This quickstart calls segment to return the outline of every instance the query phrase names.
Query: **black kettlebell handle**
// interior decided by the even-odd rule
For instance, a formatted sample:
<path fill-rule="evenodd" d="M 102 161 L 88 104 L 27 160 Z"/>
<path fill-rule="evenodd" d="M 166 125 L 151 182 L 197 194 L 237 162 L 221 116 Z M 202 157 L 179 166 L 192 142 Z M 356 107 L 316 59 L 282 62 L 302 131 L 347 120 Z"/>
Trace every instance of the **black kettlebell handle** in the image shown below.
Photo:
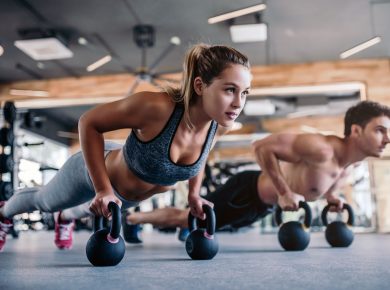
<path fill-rule="evenodd" d="M 120 234 L 121 224 L 121 214 L 120 207 L 116 203 L 111 201 L 108 205 L 108 209 L 109 209 L 112 215 L 112 218 L 110 232 L 109 236 L 114 240 L 118 239 Z M 94 223 L 94 230 L 95 232 L 102 229 L 103 227 L 103 217 L 101 216 L 95 216 Z"/>
<path fill-rule="evenodd" d="M 305 216 L 304 223 L 305 227 L 308 228 L 311 226 L 312 216 L 311 210 L 309 205 L 305 202 L 304 201 L 300 201 L 299 204 L 299 208 L 303 208 L 305 212 Z M 275 212 L 275 220 L 278 226 L 279 226 L 283 223 L 282 218 L 282 208 L 278 205 Z"/>
<path fill-rule="evenodd" d="M 347 223 L 349 226 L 353 226 L 354 222 L 354 213 L 352 208 L 349 204 L 345 203 L 343 205 L 343 210 L 347 210 L 348 214 L 348 218 Z M 334 204 L 327 204 L 329 205 L 325 206 L 322 212 L 321 216 L 323 225 L 326 226 L 328 225 L 327 214 L 331 206 L 334 206 Z"/>
<path fill-rule="evenodd" d="M 216 219 L 214 211 L 209 205 L 203 204 L 202 208 L 206 215 L 206 230 L 207 234 L 211 236 L 214 235 L 216 226 Z M 188 223 L 190 232 L 198 228 L 197 224 L 197 220 L 190 212 L 188 216 Z"/>

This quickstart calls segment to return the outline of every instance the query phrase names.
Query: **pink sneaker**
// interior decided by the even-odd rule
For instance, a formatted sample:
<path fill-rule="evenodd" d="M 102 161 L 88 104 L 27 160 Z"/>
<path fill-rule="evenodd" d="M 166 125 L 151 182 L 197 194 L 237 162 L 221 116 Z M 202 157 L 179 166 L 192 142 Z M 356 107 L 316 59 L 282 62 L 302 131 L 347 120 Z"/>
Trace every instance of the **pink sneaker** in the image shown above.
<path fill-rule="evenodd" d="M 0 252 L 2 251 L 4 247 L 6 242 L 6 238 L 9 231 L 13 224 L 11 219 L 4 218 L 0 218 Z M 0 202 L 0 209 L 4 204 L 4 202 Z"/>
<path fill-rule="evenodd" d="M 73 220 L 69 222 L 64 221 L 60 220 L 60 215 L 60 211 L 55 217 L 55 238 L 54 242 L 58 249 L 71 249 L 73 244 L 73 238 L 72 240 L 74 226 L 74 222 Z"/>

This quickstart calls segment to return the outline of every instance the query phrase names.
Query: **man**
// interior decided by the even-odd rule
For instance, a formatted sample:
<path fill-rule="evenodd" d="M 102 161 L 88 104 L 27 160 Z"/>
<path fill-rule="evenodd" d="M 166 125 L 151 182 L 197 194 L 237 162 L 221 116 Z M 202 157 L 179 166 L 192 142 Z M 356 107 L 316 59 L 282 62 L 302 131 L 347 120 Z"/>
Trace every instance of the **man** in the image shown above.
<path fill-rule="evenodd" d="M 227 225 L 234 227 L 240 227 L 248 225 L 271 212 L 274 205 L 278 204 L 283 210 L 297 211 L 299 201 L 313 201 L 325 196 L 328 203 L 333 205 L 333 210 L 341 210 L 344 202 L 337 196 L 338 190 L 345 181 L 347 167 L 368 157 L 380 157 L 389 141 L 390 115 L 390 108 L 371 101 L 362 101 L 347 110 L 344 120 L 344 138 L 333 136 L 324 136 L 320 134 L 293 134 L 287 133 L 273 134 L 261 140 L 255 141 L 252 146 L 257 161 L 263 171 L 244 171 L 234 176 L 212 193 L 204 197 L 213 203 L 217 222 L 217 229 Z M 139 212 L 129 215 L 127 219 L 128 223 L 133 224 L 151 223 L 157 226 L 178 226 L 183 228 L 187 227 L 187 218 L 189 210 L 181 210 L 173 208 L 166 208 L 148 212 Z"/>

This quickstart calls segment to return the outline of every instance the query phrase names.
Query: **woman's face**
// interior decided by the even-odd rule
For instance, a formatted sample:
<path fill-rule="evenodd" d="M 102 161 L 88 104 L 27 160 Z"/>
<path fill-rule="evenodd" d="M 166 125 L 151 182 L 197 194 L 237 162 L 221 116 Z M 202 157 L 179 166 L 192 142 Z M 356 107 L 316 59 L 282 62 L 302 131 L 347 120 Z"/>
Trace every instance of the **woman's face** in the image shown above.
<path fill-rule="evenodd" d="M 233 64 L 225 68 L 220 75 L 212 80 L 212 83 L 203 87 L 201 96 L 204 110 L 209 117 L 214 120 L 220 125 L 224 127 L 231 127 L 241 112 L 245 104 L 246 98 L 249 92 L 252 77 L 249 69 L 239 64 Z"/>

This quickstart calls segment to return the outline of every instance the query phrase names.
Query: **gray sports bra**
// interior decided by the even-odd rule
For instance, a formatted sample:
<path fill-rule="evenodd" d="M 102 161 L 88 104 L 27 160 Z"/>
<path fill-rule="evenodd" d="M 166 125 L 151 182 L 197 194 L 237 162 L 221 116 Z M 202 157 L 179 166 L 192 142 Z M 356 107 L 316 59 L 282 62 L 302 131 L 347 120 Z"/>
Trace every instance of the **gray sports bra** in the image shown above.
<path fill-rule="evenodd" d="M 174 184 L 178 181 L 187 180 L 197 175 L 202 167 L 209 153 L 217 128 L 217 123 L 213 120 L 211 124 L 199 158 L 195 163 L 188 165 L 179 165 L 173 162 L 170 157 L 170 147 L 179 124 L 183 116 L 184 110 L 182 105 L 176 104 L 175 108 L 164 128 L 156 137 L 146 142 L 140 141 L 134 132 L 129 135 L 123 148 L 124 158 L 129 169 L 137 176 L 144 181 L 153 184 L 165 186 L 169 186 Z"/>

